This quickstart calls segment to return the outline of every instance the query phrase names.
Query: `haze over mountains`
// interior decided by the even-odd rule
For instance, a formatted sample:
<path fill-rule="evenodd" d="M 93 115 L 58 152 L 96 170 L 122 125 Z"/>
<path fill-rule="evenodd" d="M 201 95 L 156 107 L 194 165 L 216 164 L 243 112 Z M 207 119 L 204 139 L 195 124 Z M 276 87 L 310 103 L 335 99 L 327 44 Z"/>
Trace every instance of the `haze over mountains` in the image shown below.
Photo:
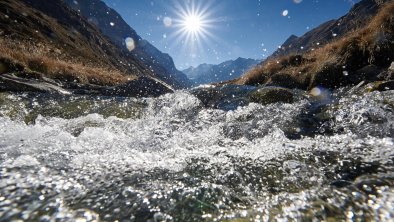
<path fill-rule="evenodd" d="M 184 73 L 188 76 L 195 85 L 212 83 L 213 82 L 220 82 L 229 80 L 237 78 L 254 66 L 260 62 L 259 60 L 240 58 L 235 59 L 237 60 L 232 60 L 226 61 L 217 65 L 209 64 L 202 64 L 196 67 L 191 67 L 182 71 Z"/>

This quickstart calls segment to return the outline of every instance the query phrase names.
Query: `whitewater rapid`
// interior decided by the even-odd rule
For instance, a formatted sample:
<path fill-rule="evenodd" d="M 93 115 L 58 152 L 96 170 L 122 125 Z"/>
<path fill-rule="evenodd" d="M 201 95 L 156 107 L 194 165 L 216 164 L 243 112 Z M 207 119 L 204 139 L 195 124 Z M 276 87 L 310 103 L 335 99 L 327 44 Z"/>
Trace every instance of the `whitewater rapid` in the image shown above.
<path fill-rule="evenodd" d="M 319 104 L 305 97 L 291 104 L 277 103 L 264 106 L 254 103 L 232 110 L 206 108 L 199 99 L 184 90 L 156 98 L 147 99 L 70 96 L 59 98 L 52 96 L 0 93 L 0 221 L 20 220 L 30 221 L 210 221 L 327 220 L 389 220 L 394 218 L 394 104 L 394 91 L 335 95 L 331 103 Z"/>

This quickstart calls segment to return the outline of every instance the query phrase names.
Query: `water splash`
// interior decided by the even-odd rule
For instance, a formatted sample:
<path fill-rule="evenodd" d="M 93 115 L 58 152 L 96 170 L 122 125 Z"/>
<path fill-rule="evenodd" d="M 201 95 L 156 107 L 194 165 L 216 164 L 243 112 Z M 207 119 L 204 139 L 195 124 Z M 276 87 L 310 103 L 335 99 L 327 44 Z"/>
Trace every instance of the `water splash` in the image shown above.
<path fill-rule="evenodd" d="M 313 112 L 319 127 L 324 126 L 326 131 L 295 138 L 291 135 L 304 131 L 300 116 L 310 111 L 312 100 L 300 100 L 293 104 L 273 104 L 265 106 L 253 103 L 230 111 L 205 108 L 201 101 L 187 92 L 181 91 L 154 99 L 138 99 L 66 96 L 62 99 L 26 94 L 1 94 L 0 126 L 2 130 L 0 134 L 0 220 L 20 219 L 27 221 L 42 220 L 46 221 L 65 220 L 105 221 L 124 220 L 138 221 L 155 220 L 171 221 L 232 220 L 306 220 L 310 219 L 333 220 L 359 219 L 374 220 L 393 217 L 394 184 L 393 163 L 393 91 L 375 92 L 363 95 L 334 95 L 335 99 L 329 103 L 319 104 L 320 108 Z"/>

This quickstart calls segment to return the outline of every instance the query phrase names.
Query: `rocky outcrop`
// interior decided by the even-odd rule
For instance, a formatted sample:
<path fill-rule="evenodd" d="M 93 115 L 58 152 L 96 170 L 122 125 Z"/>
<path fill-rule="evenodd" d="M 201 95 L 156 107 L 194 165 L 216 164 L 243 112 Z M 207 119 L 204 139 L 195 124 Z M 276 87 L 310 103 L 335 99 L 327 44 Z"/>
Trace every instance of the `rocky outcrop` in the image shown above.
<path fill-rule="evenodd" d="M 109 96 L 116 96 L 137 97 L 156 97 L 168 93 L 172 93 L 173 89 L 169 86 L 156 79 L 145 77 L 140 77 L 140 78 L 128 82 L 124 84 L 113 87 L 105 88 L 101 90 L 101 94 Z"/>
<path fill-rule="evenodd" d="M 111 87 L 107 86 L 100 86 L 88 84 L 81 84 L 57 81 L 45 77 L 39 73 L 35 73 L 38 78 L 24 78 L 20 75 L 31 75 L 33 74 L 19 73 L 14 73 L 12 74 L 4 74 L 0 75 L 0 91 L 23 92 L 35 92 L 55 94 L 66 95 L 74 94 L 85 95 L 121 96 L 124 97 L 156 97 L 168 93 L 172 93 L 173 89 L 166 84 L 158 80 L 153 79 L 149 77 L 141 77 L 120 85 Z"/>
<path fill-rule="evenodd" d="M 60 84 L 50 79 L 45 78 L 37 79 L 29 79 L 21 78 L 13 74 L 2 74 L 0 77 L 0 91 L 26 92 L 39 92 L 48 93 L 63 94 L 67 95 L 72 93 L 67 90 L 62 88 Z"/>
<path fill-rule="evenodd" d="M 100 0 L 83 1 L 65 0 L 66 3 L 78 13 L 85 17 L 89 22 L 97 27 L 119 47 L 123 52 L 147 65 L 151 69 L 154 74 L 154 77 L 159 79 L 169 84 L 175 88 L 184 88 L 190 85 L 189 79 L 181 72 L 177 70 L 171 57 L 167 54 L 163 53 L 147 41 L 143 39 L 122 19 L 121 15 Z M 127 49 L 126 40 L 127 38 L 131 38 L 135 47 L 131 50 Z"/>

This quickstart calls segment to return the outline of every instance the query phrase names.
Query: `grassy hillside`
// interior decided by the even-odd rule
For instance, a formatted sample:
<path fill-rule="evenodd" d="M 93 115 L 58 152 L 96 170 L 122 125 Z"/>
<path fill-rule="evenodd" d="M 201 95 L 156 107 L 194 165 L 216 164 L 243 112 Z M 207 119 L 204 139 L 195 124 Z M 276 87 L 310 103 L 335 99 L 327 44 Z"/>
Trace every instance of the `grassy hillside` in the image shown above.
<path fill-rule="evenodd" d="M 70 0 L 62 0 L 79 15 L 84 18 L 96 27 L 126 54 L 144 63 L 154 75 L 154 77 L 163 81 L 175 88 L 184 88 L 190 86 L 191 83 L 185 74 L 176 69 L 173 59 L 167 54 L 160 51 L 148 41 L 139 36 L 135 30 L 122 18 L 122 16 L 113 9 L 108 6 L 101 0 L 78 1 Z M 125 45 L 125 38 L 127 37 L 134 40 L 133 44 L 134 48 L 133 50 L 129 51 Z"/>
<path fill-rule="evenodd" d="M 0 73 L 17 72 L 25 77 L 31 77 L 44 76 L 65 81 L 72 81 L 82 83 L 89 83 L 101 85 L 113 85 L 126 82 L 139 76 L 154 76 L 145 65 L 129 56 L 124 54 L 94 26 L 58 0 L 49 1 L 39 0 L 1 0 L 0 5 Z"/>
<path fill-rule="evenodd" d="M 26 42 L 5 40 L 4 38 L 0 38 L 0 73 L 17 72 L 25 77 L 39 78 L 43 76 L 54 79 L 65 81 L 72 81 L 87 84 L 87 83 L 101 85 L 114 85 L 123 83 L 136 77 L 132 75 L 128 75 L 124 72 L 122 72 L 113 67 L 101 65 L 97 66 L 81 61 L 70 60 L 59 58 L 57 54 L 61 53 L 61 49 L 52 50 L 53 46 L 47 45 L 30 43 Z"/>
<path fill-rule="evenodd" d="M 293 88 L 300 88 L 305 89 L 320 85 L 326 87 L 333 88 L 354 83 L 367 79 L 369 76 L 364 76 L 360 69 L 371 64 L 376 69 L 383 69 L 388 67 L 394 58 L 394 2 L 389 2 L 383 6 L 376 16 L 364 27 L 353 31 L 338 40 L 329 43 L 323 47 L 303 54 L 293 54 L 271 59 L 256 67 L 238 79 L 230 83 L 251 85 L 270 84 Z"/>

